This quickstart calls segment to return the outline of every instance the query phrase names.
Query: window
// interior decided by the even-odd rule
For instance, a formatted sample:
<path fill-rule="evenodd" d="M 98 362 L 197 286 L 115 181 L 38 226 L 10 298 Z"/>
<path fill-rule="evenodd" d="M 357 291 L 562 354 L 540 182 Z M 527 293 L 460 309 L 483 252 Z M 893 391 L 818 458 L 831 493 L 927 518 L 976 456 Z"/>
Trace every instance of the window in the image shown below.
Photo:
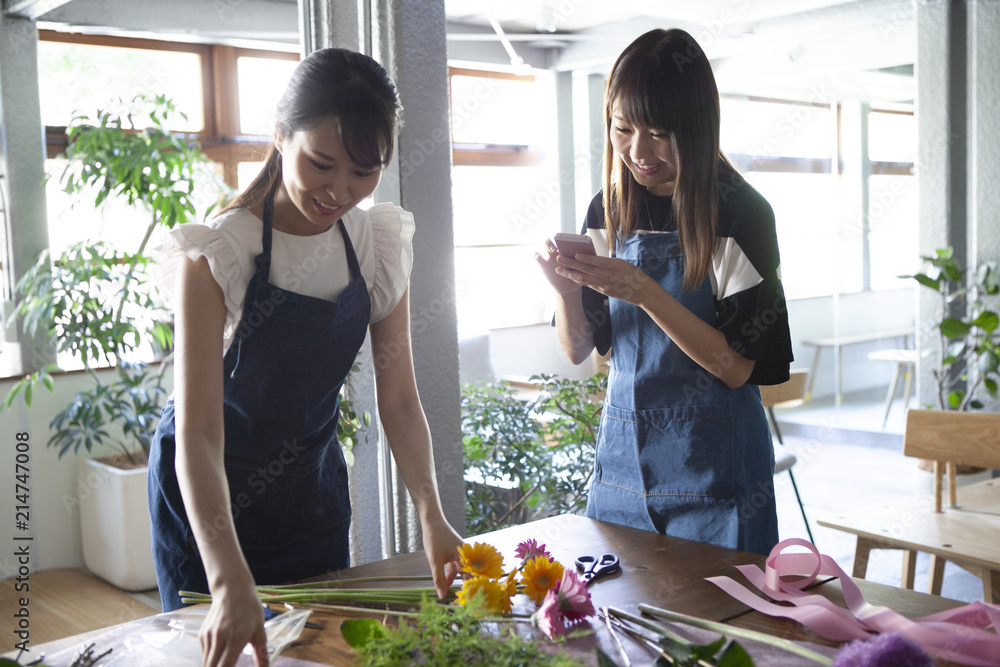
<path fill-rule="evenodd" d="M 551 316 L 551 292 L 533 258 L 545 238 L 559 230 L 559 181 L 554 164 L 555 109 L 551 80 L 543 73 L 536 76 L 518 76 L 500 73 L 452 69 L 450 78 L 454 165 L 452 179 L 458 320 L 460 332 L 542 323 Z"/>
<path fill-rule="evenodd" d="M 111 200 L 96 211 L 91 205 L 73 206 L 75 200 L 62 191 L 61 177 L 67 163 L 63 155 L 67 146 L 65 128 L 79 112 L 91 114 L 111 104 L 126 103 L 137 95 L 167 95 L 188 118 L 175 118 L 169 129 L 194 134 L 218 169 L 214 181 L 195 191 L 200 217 L 215 203 L 221 180 L 232 188 L 246 184 L 259 170 L 263 156 L 271 138 L 271 113 L 298 59 L 298 54 L 221 46 L 41 31 L 38 52 L 41 112 L 46 128 L 47 159 L 45 165 L 50 252 L 55 257 L 77 242 L 107 241 L 129 251 L 138 248 L 149 222 L 149 212 Z M 59 365 L 66 370 L 79 365 L 71 359 L 59 358 Z M 155 245 L 159 239 L 151 238 L 149 243 Z"/>
<path fill-rule="evenodd" d="M 912 174 L 916 145 L 913 112 L 859 109 L 868 119 L 867 135 L 845 131 L 842 108 L 835 115 L 829 105 L 772 100 L 723 98 L 722 102 L 722 147 L 747 178 L 771 204 L 775 212 L 784 287 L 788 298 L 802 298 L 867 290 L 897 289 L 911 285 L 896 276 L 913 272 L 917 255 L 916 183 Z M 843 164 L 844 142 L 853 142 L 870 147 L 866 164 Z M 856 186 L 859 201 L 868 201 L 864 214 L 852 204 Z M 850 171 L 870 175 L 861 183 Z M 834 149 L 839 163 L 834 175 Z"/>

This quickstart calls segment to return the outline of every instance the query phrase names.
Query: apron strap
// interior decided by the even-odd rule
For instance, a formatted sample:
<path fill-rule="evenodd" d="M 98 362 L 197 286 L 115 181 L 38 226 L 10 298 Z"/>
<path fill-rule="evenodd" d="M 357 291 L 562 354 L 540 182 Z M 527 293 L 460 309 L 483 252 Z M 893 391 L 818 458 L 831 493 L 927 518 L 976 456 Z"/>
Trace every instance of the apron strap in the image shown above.
<path fill-rule="evenodd" d="M 269 272 L 271 256 L 272 242 L 272 225 L 274 205 L 274 193 L 272 192 L 265 197 L 263 204 L 263 221 L 262 244 L 262 252 L 255 259 L 257 267 L 256 273 L 261 274 L 264 282 L 269 281 Z"/>
<path fill-rule="evenodd" d="M 356 280 L 362 275 L 360 269 L 359 262 L 354 248 L 342 219 L 337 220 L 344 241 L 346 254 L 350 275 L 352 281 Z"/>

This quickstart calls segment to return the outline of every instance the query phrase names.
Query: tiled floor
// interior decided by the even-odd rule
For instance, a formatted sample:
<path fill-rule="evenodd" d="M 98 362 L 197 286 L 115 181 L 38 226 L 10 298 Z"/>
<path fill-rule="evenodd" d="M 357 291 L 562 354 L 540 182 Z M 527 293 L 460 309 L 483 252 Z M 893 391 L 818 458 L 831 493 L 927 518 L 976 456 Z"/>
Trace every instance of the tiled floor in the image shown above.
<path fill-rule="evenodd" d="M 785 444 L 799 459 L 793 471 L 819 551 L 832 557 L 850 575 L 853 563 L 855 536 L 820 526 L 814 522 L 817 518 L 884 502 L 899 501 L 930 490 L 930 476 L 917 470 L 916 460 L 902 455 L 903 412 L 900 399 L 893 405 L 886 426 L 882 428 L 884 392 L 845 396 L 839 407 L 830 400 L 815 400 L 800 407 L 775 411 Z M 780 537 L 808 538 L 788 475 L 782 474 L 775 478 Z M 941 595 L 968 602 L 983 599 L 982 584 L 979 578 L 948 562 Z M 896 586 L 900 585 L 902 556 L 900 551 L 872 551 L 866 579 Z M 923 554 L 918 556 L 915 588 L 926 591 L 928 558 Z"/>

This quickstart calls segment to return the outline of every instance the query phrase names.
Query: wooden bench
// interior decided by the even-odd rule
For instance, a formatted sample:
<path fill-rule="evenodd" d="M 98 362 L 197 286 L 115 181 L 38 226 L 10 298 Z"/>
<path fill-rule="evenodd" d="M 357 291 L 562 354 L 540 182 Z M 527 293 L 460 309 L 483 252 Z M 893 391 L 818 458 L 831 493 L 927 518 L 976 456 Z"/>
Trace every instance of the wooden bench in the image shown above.
<path fill-rule="evenodd" d="M 1000 479 L 986 481 L 956 489 L 954 469 L 958 464 L 996 468 L 1000 467 L 1000 415 L 951 411 L 909 410 L 903 447 L 906 455 L 935 461 L 934 495 L 818 520 L 818 524 L 858 535 L 852 576 L 864 578 L 871 549 L 903 549 L 902 586 L 913 589 L 916 552 L 926 552 L 931 556 L 928 592 L 940 595 L 945 562 L 950 561 L 983 579 L 984 600 L 988 602 L 1000 603 Z M 944 468 L 948 467 L 949 507 L 943 508 Z"/>
<path fill-rule="evenodd" d="M 811 339 L 802 341 L 803 345 L 815 348 L 812 364 L 810 368 L 808 384 L 806 391 L 806 401 L 810 399 L 822 349 L 827 347 L 834 348 L 837 359 L 837 364 L 835 370 L 835 387 L 837 400 L 842 396 L 842 357 L 839 353 L 840 348 L 847 346 L 883 340 L 901 340 L 904 348 L 909 347 L 909 339 L 915 335 L 914 327 L 905 328 L 891 329 L 847 335 Z"/>

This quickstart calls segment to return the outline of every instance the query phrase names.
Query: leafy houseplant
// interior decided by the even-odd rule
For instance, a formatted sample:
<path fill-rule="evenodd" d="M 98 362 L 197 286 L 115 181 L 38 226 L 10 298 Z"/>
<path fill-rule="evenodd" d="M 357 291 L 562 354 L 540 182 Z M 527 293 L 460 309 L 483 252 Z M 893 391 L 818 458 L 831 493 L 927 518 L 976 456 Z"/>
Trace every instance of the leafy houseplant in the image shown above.
<path fill-rule="evenodd" d="M 58 447 L 60 457 L 69 452 L 92 451 L 95 445 L 111 445 L 134 466 L 144 463 L 166 393 L 162 383 L 166 363 L 154 372 L 147 359 L 168 354 L 173 338 L 170 315 L 152 281 L 147 245 L 158 227 L 171 227 L 194 218 L 196 178 L 209 174 L 208 162 L 197 143 L 165 129 L 173 114 L 181 115 L 166 97 L 139 97 L 130 103 L 99 110 L 93 117 L 78 115 L 68 128 L 67 166 L 62 175 L 62 189 L 96 208 L 114 199 L 145 208 L 149 216 L 137 248 L 125 250 L 104 242 L 74 244 L 54 261 L 46 251 L 18 283 L 14 315 L 21 317 L 25 333 L 47 336 L 55 351 L 74 354 L 93 381 L 93 387 L 79 393 L 51 422 L 50 446 Z M 27 375 L 10 390 L 3 405 L 8 408 L 20 392 L 29 406 L 34 389 L 40 383 L 52 390 L 54 364 Z M 114 369 L 111 381 L 104 380 L 97 372 L 101 367 Z"/>
<path fill-rule="evenodd" d="M 977 396 L 982 387 L 994 399 L 998 399 L 998 382 L 1000 378 L 1000 330 L 1000 317 L 989 307 L 983 298 L 1000 294 L 1000 268 L 995 261 L 984 263 L 973 272 L 967 272 L 954 257 L 953 248 L 947 247 L 936 251 L 935 257 L 921 257 L 932 269 L 910 276 L 921 284 L 937 292 L 940 299 L 940 318 L 937 324 L 940 365 L 932 371 L 937 385 L 937 408 L 962 411 L 980 409 L 985 406 Z"/>
<path fill-rule="evenodd" d="M 584 381 L 559 378 L 549 375 L 532 376 L 531 381 L 540 390 L 536 398 L 521 400 L 509 384 L 466 385 L 463 389 L 462 406 L 463 442 L 465 461 L 467 528 L 471 536 L 546 516 L 562 513 L 578 513 L 584 508 L 592 472 L 601 405 L 606 383 L 605 374 L 597 374 Z"/>

